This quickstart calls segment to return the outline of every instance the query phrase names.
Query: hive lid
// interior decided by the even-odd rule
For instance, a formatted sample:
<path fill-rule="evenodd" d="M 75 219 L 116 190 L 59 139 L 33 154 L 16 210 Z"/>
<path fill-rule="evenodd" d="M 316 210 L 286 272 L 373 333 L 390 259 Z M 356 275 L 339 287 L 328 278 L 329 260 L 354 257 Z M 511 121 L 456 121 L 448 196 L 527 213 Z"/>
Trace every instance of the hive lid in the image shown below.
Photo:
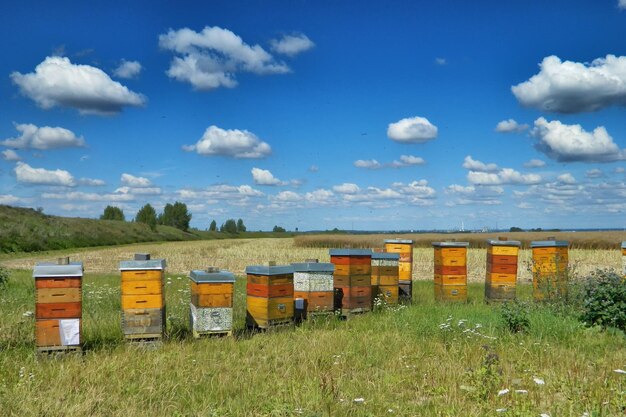
<path fill-rule="evenodd" d="M 520 241 L 510 240 L 489 239 L 487 239 L 487 240 L 488 244 L 494 246 L 513 246 L 518 247 L 522 246 Z"/>
<path fill-rule="evenodd" d="M 546 247 L 567 247 L 568 245 L 568 241 L 567 241 L 545 240 L 543 241 L 532 241 L 530 245 L 531 248 Z"/>
<path fill-rule="evenodd" d="M 119 264 L 119 271 L 126 270 L 164 270 L 166 266 L 166 262 L 165 259 L 153 259 L 151 260 L 141 260 L 121 261 Z"/>
<path fill-rule="evenodd" d="M 246 274 L 265 275 L 272 275 L 293 274 L 294 270 L 293 266 L 289 265 L 255 265 L 251 266 L 247 266 L 245 270 Z"/>
<path fill-rule="evenodd" d="M 233 273 L 226 270 L 211 271 L 211 272 L 204 270 L 192 270 L 189 276 L 191 280 L 197 283 L 214 282 L 219 282 L 230 283 L 235 282 L 235 277 Z"/>
<path fill-rule="evenodd" d="M 375 252 L 373 253 L 372 254 L 372 260 L 399 260 L 400 254 L 396 253 Z"/>
<path fill-rule="evenodd" d="M 330 249 L 329 252 L 330 256 L 371 256 L 372 252 L 370 249 Z"/>
<path fill-rule="evenodd" d="M 307 262 L 303 263 L 293 263 L 291 264 L 295 272 L 334 272 L 335 268 L 334 264 L 330 263 Z"/>
<path fill-rule="evenodd" d="M 67 264 L 60 264 L 48 262 L 43 262 L 36 265 L 33 270 L 33 277 L 37 278 L 44 277 L 83 277 L 83 262 L 74 262 Z"/>
<path fill-rule="evenodd" d="M 436 247 L 467 247 L 469 246 L 469 242 L 463 242 L 449 241 L 445 241 L 443 242 L 432 242 L 432 245 Z"/>
<path fill-rule="evenodd" d="M 621 245 L 622 250 L 623 249 L 626 249 L 626 241 L 623 241 Z"/>
<path fill-rule="evenodd" d="M 385 242 L 383 243 L 389 243 L 406 244 L 412 244 L 414 243 L 413 240 L 407 239 L 388 239 L 383 241 Z"/>

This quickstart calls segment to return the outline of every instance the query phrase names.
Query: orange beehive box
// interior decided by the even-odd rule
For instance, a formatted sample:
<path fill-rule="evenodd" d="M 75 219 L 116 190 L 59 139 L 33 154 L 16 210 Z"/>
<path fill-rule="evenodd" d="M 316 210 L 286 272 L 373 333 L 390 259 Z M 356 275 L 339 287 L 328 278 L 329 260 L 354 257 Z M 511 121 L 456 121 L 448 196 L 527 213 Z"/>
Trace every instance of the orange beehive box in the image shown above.
<path fill-rule="evenodd" d="M 258 328 L 267 329 L 275 326 L 294 324 L 294 302 L 293 267 L 289 265 L 276 266 L 273 261 L 265 265 L 246 266 L 247 282 L 247 316 L 246 323 L 249 328 Z"/>
<path fill-rule="evenodd" d="M 309 315 L 326 314 L 332 314 L 334 307 L 334 279 L 335 265 L 331 263 L 320 263 L 316 260 L 310 260 L 303 263 L 293 263 L 294 273 L 294 299 L 302 298 L 305 301 L 306 307 L 305 317 Z M 342 276 L 342 280 L 348 282 L 350 277 Z"/>
<path fill-rule="evenodd" d="M 198 338 L 202 336 L 232 334 L 233 312 L 233 299 L 235 278 L 233 273 L 214 267 L 208 267 L 204 270 L 192 270 L 189 275 L 191 291 L 190 314 L 191 329 L 194 337 Z M 267 287 L 260 284 L 251 284 L 264 290 L 261 292 L 268 293 Z"/>
<path fill-rule="evenodd" d="M 42 353 L 54 351 L 80 351 L 82 323 L 82 288 L 83 264 L 79 262 L 70 263 L 68 258 L 59 258 L 57 263 L 38 263 L 33 270 L 33 276 L 35 280 L 35 340 L 38 353 Z"/>
<path fill-rule="evenodd" d="M 343 317 L 348 317 L 356 313 L 363 313 L 371 310 L 371 260 L 372 254 L 371 250 L 361 249 L 330 249 L 329 253 L 331 261 L 335 268 L 334 272 L 335 308 Z"/>
<path fill-rule="evenodd" d="M 121 280 L 122 331 L 126 340 L 158 341 L 163 339 L 165 332 L 165 312 L 166 308 L 164 286 L 164 274 L 166 263 L 164 259 L 151 259 L 150 255 L 140 253 L 135 255 L 133 260 L 121 261 L 119 265 Z"/>
<path fill-rule="evenodd" d="M 434 254 L 434 278 L 435 300 L 440 301 L 467 301 L 467 254 L 468 242 L 433 242 Z"/>
<path fill-rule="evenodd" d="M 532 272 L 533 270 L 533 295 L 536 300 L 541 300 L 559 298 L 567 295 L 568 267 L 568 241 L 546 240 L 544 241 L 535 241 L 531 242 L 533 261 Z"/>
<path fill-rule="evenodd" d="M 485 299 L 488 301 L 504 301 L 516 298 L 516 289 L 518 266 L 518 255 L 521 242 L 500 237 L 500 238 L 487 240 L 488 247 L 487 252 L 487 264 L 485 286 Z"/>
<path fill-rule="evenodd" d="M 394 305 L 398 303 L 399 283 L 399 253 L 394 253 L 374 252 L 371 259 L 372 265 L 371 283 L 372 287 L 371 295 L 373 307 L 377 299 L 382 302 L 388 305 Z"/>

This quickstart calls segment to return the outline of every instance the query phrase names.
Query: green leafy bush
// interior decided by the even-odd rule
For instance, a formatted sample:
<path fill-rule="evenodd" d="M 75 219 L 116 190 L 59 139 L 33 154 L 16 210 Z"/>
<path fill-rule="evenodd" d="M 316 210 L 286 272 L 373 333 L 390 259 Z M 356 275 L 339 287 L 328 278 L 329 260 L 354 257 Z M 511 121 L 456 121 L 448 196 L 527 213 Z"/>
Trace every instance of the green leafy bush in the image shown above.
<path fill-rule="evenodd" d="M 530 325 L 530 321 L 528 313 L 530 307 L 528 303 L 516 301 L 512 302 L 507 302 L 503 304 L 500 311 L 502 319 L 507 329 L 513 333 L 528 332 Z"/>
<path fill-rule="evenodd" d="M 606 328 L 611 327 L 626 331 L 626 281 L 623 276 L 611 271 L 605 270 L 596 270 L 586 280 L 584 286 L 583 313 L 581 318 L 587 325 L 599 325 Z"/>
<path fill-rule="evenodd" d="M 8 281 L 9 275 L 9 271 L 5 268 L 1 266 L 0 267 L 0 285 L 4 285 Z"/>

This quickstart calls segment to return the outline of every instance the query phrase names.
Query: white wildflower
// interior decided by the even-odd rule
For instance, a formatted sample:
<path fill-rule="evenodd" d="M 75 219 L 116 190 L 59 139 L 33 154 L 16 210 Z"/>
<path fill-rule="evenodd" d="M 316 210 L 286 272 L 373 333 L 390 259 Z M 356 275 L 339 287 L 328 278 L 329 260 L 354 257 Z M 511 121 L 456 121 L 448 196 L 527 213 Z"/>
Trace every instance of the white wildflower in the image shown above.
<path fill-rule="evenodd" d="M 502 413 L 507 411 L 507 408 L 499 408 L 495 410 L 497 411 L 495 412 Z"/>
<path fill-rule="evenodd" d="M 497 395 L 500 396 L 502 396 L 507 394 L 511 391 L 508 389 L 503 389 L 499 391 Z"/>
<path fill-rule="evenodd" d="M 363 403 L 365 402 L 364 398 L 358 397 L 360 398 L 356 398 L 352 401 L 355 403 L 359 403 L 357 404 Z"/>
<path fill-rule="evenodd" d="M 545 385 L 545 381 L 544 380 L 540 378 L 534 377 L 533 380 L 537 385 Z"/>
<path fill-rule="evenodd" d="M 527 390 L 519 389 L 520 390 L 515 390 L 515 393 L 518 394 L 528 394 L 528 391 Z"/>
<path fill-rule="evenodd" d="M 626 374 L 626 371 L 621 369 L 615 369 L 614 372 L 620 374 Z"/>

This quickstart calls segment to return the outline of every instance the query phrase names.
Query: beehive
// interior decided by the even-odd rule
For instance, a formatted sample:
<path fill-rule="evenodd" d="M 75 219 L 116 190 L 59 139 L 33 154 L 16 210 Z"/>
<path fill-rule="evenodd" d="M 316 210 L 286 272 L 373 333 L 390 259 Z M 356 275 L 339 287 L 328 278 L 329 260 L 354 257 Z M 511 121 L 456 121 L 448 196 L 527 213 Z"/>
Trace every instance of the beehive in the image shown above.
<path fill-rule="evenodd" d="M 232 334 L 233 312 L 233 298 L 235 277 L 233 273 L 209 266 L 206 270 L 194 270 L 190 272 L 191 299 L 190 306 L 190 320 L 193 336 L 197 338 L 204 335 L 227 334 Z"/>
<path fill-rule="evenodd" d="M 434 252 L 434 287 L 435 299 L 438 301 L 458 301 L 463 302 L 467 301 L 467 248 L 470 244 L 466 242 L 433 242 Z"/>
<path fill-rule="evenodd" d="M 398 302 L 399 288 L 399 261 L 400 255 L 397 253 L 385 253 L 373 252 L 371 259 L 371 272 L 372 300 L 373 306 L 379 300 L 388 305 L 396 305 Z"/>
<path fill-rule="evenodd" d="M 83 264 L 79 262 L 69 263 L 69 258 L 60 258 L 57 264 L 51 263 L 38 263 L 33 270 L 33 276 L 35 280 L 35 341 L 38 353 L 43 353 L 57 351 L 81 351 L 82 311 L 82 288 Z"/>
<path fill-rule="evenodd" d="M 385 240 L 385 252 L 399 254 L 399 301 L 412 302 L 412 278 L 413 256 L 413 240 L 401 239 L 391 239 L 389 240 Z"/>
<path fill-rule="evenodd" d="M 518 263 L 518 255 L 521 242 L 503 238 L 496 240 L 487 240 L 488 245 L 487 252 L 487 263 L 485 285 L 485 298 L 489 301 L 501 301 L 512 300 L 516 298 L 516 290 Z"/>
<path fill-rule="evenodd" d="M 623 241 L 621 247 L 622 255 L 622 259 L 623 273 L 625 280 L 626 278 L 626 241 Z"/>
<path fill-rule="evenodd" d="M 533 293 L 535 300 L 551 299 L 567 295 L 568 263 L 568 241 L 545 240 L 547 241 L 531 241 L 532 257 L 533 285 Z"/>
<path fill-rule="evenodd" d="M 335 299 L 335 309 L 344 317 L 348 317 L 354 314 L 367 312 L 371 310 L 371 259 L 372 251 L 364 249 L 330 249 L 330 258 L 335 267 L 334 279 Z"/>
<path fill-rule="evenodd" d="M 309 315 L 324 314 L 329 314 L 333 312 L 334 304 L 334 280 L 333 275 L 336 267 L 331 263 L 306 262 L 304 263 L 293 263 L 294 273 L 294 299 L 301 298 L 305 300 L 306 313 Z"/>
<path fill-rule="evenodd" d="M 150 259 L 150 254 L 136 254 L 134 260 L 120 262 L 119 267 L 121 274 L 122 331 L 126 340 L 160 341 L 164 336 L 166 311 L 164 287 L 164 274 L 166 263 L 164 259 Z"/>
<path fill-rule="evenodd" d="M 276 326 L 293 324 L 294 318 L 294 295 L 293 274 L 294 270 L 291 265 L 276 266 L 272 261 L 267 265 L 248 266 L 246 270 L 247 278 L 247 314 L 246 323 L 248 327 L 266 329 Z"/>

